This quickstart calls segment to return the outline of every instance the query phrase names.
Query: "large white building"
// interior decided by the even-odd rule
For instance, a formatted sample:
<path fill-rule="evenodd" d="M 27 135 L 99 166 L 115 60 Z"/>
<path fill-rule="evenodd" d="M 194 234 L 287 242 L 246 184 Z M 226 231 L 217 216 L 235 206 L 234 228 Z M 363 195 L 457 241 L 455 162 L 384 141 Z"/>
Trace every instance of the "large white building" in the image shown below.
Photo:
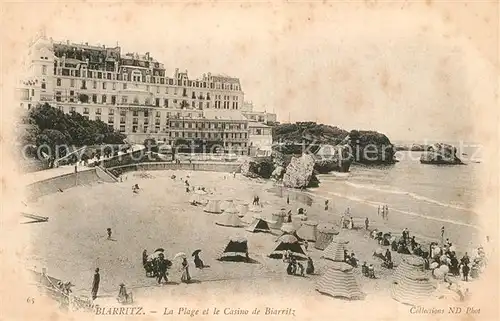
<path fill-rule="evenodd" d="M 143 55 L 132 53 L 123 54 L 120 47 L 95 46 L 87 44 L 75 44 L 68 42 L 56 42 L 43 36 L 30 44 L 27 73 L 29 77 L 25 81 L 21 92 L 22 106 L 28 109 L 38 104 L 47 102 L 65 112 L 77 112 L 93 120 L 100 120 L 106 123 L 112 128 L 127 135 L 127 140 L 132 143 L 141 143 L 147 138 L 152 138 L 172 144 L 179 138 L 187 140 L 197 139 L 222 141 L 226 149 L 239 148 L 242 154 L 247 153 L 250 146 L 248 120 L 259 113 L 243 108 L 244 96 L 239 79 L 223 75 L 205 74 L 200 78 L 190 79 L 187 71 L 182 72 L 176 69 L 172 76 L 167 76 L 164 66 L 147 52 Z"/>

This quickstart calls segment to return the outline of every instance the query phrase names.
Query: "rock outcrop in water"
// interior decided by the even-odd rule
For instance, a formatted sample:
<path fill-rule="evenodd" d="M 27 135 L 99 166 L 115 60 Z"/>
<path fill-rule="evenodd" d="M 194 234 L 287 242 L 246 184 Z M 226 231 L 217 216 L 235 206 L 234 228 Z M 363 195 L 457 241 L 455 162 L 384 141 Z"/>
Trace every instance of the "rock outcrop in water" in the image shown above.
<path fill-rule="evenodd" d="M 354 159 L 353 155 L 350 153 L 350 149 L 348 145 L 339 145 L 335 146 L 329 145 L 322 145 L 319 149 L 314 155 L 315 164 L 314 168 L 318 173 L 323 174 L 328 173 L 332 171 L 343 172 L 348 172 L 351 165 Z"/>
<path fill-rule="evenodd" d="M 454 146 L 447 144 L 438 143 L 427 147 L 427 150 L 421 155 L 420 162 L 423 164 L 452 165 L 461 165 L 465 164 L 457 157 L 457 150 Z"/>
<path fill-rule="evenodd" d="M 394 146 L 390 141 L 386 135 L 373 131 L 364 131 L 352 130 L 343 142 L 348 144 L 354 157 L 354 161 L 363 164 L 392 164 L 396 162 L 395 156 L 396 150 Z"/>
<path fill-rule="evenodd" d="M 315 161 L 311 155 L 304 154 L 300 157 L 293 157 L 290 163 L 287 167 L 285 173 L 283 177 L 283 186 L 291 188 L 298 188 L 313 187 L 309 184 L 312 182 L 318 184 L 317 178 L 314 180 L 314 167 Z"/>
<path fill-rule="evenodd" d="M 396 150 L 386 135 L 373 131 L 363 131 L 353 130 L 349 132 L 337 127 L 319 124 L 312 122 L 300 122 L 293 124 L 284 124 L 273 127 L 273 139 L 277 144 L 273 148 L 286 155 L 295 155 L 309 152 L 314 154 L 320 149 L 322 145 L 344 146 L 348 145 L 354 158 L 352 161 L 365 164 L 392 164 L 396 162 L 395 155 Z M 329 167 L 334 170 L 345 170 L 347 163 L 338 167 L 329 162 L 318 165 L 318 169 L 326 171 Z"/>

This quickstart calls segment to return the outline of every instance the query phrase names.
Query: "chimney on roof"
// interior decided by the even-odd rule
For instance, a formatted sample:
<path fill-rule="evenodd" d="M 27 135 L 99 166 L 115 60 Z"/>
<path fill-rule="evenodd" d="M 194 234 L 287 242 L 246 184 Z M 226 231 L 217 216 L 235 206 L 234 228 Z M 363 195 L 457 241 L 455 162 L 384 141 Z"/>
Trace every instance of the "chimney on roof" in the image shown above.
<path fill-rule="evenodd" d="M 69 45 L 70 43 L 70 41 L 68 40 L 66 40 L 66 44 Z"/>

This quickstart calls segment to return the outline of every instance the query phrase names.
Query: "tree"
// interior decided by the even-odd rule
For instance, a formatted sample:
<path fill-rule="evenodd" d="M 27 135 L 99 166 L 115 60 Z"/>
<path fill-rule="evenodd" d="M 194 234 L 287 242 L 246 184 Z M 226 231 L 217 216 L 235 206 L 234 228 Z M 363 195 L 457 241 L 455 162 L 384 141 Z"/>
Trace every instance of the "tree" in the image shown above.
<path fill-rule="evenodd" d="M 47 154 L 49 157 L 53 157 L 57 158 L 65 156 L 68 151 L 67 149 L 68 145 L 65 143 L 68 141 L 68 137 L 61 132 L 57 130 L 49 129 L 44 129 L 36 138 L 36 144 L 38 147 L 42 147 L 40 150 Z"/>

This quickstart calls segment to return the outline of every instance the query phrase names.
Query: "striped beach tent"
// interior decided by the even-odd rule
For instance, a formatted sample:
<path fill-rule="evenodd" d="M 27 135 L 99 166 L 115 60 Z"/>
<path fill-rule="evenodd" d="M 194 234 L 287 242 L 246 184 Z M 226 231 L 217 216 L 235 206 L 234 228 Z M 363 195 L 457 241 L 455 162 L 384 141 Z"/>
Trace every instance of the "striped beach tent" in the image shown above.
<path fill-rule="evenodd" d="M 220 200 L 212 199 L 210 199 L 207 204 L 205 208 L 204 207 L 204 212 L 216 214 L 218 214 L 222 213 L 222 211 L 220 205 Z"/>
<path fill-rule="evenodd" d="M 338 240 L 333 240 L 323 252 L 321 256 L 321 258 L 327 259 L 332 261 L 336 261 L 343 262 L 344 260 L 344 252 L 346 249 L 346 244 L 348 244 L 348 241 L 341 239 L 336 239 Z"/>
<path fill-rule="evenodd" d="M 334 297 L 338 297 L 350 299 L 360 299 L 364 296 L 353 273 L 353 268 L 349 264 L 342 262 L 333 262 L 326 272 L 317 282 L 316 289 L 320 293 Z"/>
<path fill-rule="evenodd" d="M 301 246 L 296 237 L 292 235 L 287 234 L 282 236 L 278 240 L 279 244 L 269 256 L 271 258 L 278 259 L 282 259 L 283 255 L 286 250 L 290 251 L 298 260 L 304 260 L 308 258 Z"/>
<path fill-rule="evenodd" d="M 432 296 L 436 289 L 430 280 L 430 278 L 422 271 L 414 269 L 415 270 L 407 271 L 403 277 L 399 279 L 398 283 L 393 283 L 391 287 L 391 295 L 393 299 L 404 304 L 415 305 L 427 300 Z"/>
<path fill-rule="evenodd" d="M 305 240 L 314 242 L 316 241 L 316 237 L 317 231 L 316 231 L 318 223 L 315 221 L 304 221 L 301 227 L 297 230 L 297 234 L 300 238 Z"/>
<path fill-rule="evenodd" d="M 393 283 L 397 283 L 408 273 L 415 270 L 422 272 L 424 272 L 424 266 L 425 262 L 424 259 L 418 256 L 413 255 L 411 256 L 407 256 L 402 258 L 401 262 L 397 267 L 394 272 L 393 277 Z"/>
<path fill-rule="evenodd" d="M 245 225 L 244 224 L 236 213 L 228 213 L 224 212 L 224 213 L 220 215 L 220 218 L 215 224 L 222 226 L 233 227 L 242 227 Z"/>
<path fill-rule="evenodd" d="M 323 250 L 330 244 L 333 239 L 334 236 L 339 234 L 339 231 L 335 228 L 333 224 L 327 223 L 319 223 L 316 229 L 317 233 L 315 245 L 314 246 L 316 249 Z"/>

